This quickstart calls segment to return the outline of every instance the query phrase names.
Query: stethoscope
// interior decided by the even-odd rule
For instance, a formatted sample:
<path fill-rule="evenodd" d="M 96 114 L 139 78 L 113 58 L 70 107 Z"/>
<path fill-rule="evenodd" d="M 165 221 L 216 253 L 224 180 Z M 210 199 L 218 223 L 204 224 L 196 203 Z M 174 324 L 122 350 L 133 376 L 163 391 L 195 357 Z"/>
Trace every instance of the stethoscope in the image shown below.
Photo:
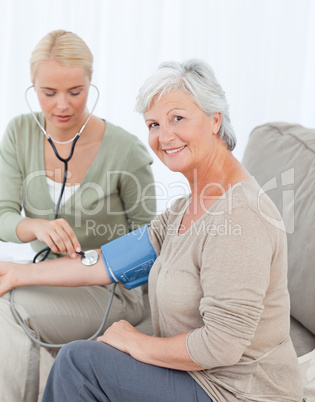
<path fill-rule="evenodd" d="M 43 127 L 33 111 L 28 99 L 28 94 L 30 89 L 35 88 L 32 86 L 28 87 L 25 92 L 25 99 L 28 107 L 33 117 L 50 144 L 57 158 L 64 163 L 64 172 L 62 185 L 56 206 L 54 215 L 54 219 L 58 219 L 60 207 L 66 184 L 68 169 L 68 163 L 71 159 L 74 152 L 75 146 L 92 115 L 95 109 L 99 99 L 99 90 L 94 84 L 89 84 L 96 89 L 97 97 L 89 115 L 78 133 L 70 140 L 63 142 L 53 139 L 46 131 L 44 127 Z M 66 344 L 49 344 L 41 341 L 34 336 L 29 328 L 25 324 L 19 314 L 16 310 L 14 304 L 14 296 L 15 288 L 11 292 L 10 303 L 12 312 L 18 322 L 32 341 L 33 341 L 41 346 L 51 348 L 60 348 Z M 112 290 L 102 323 L 96 332 L 96 333 L 86 340 L 93 340 L 100 334 L 105 324 L 111 307 L 116 286 L 114 283 Z M 68 157 L 64 158 L 60 156 L 54 143 L 65 144 L 72 142 L 71 149 Z M 38 252 L 33 259 L 33 263 L 44 261 L 52 250 L 47 246 Z M 84 254 L 82 251 L 77 253 L 81 255 L 81 260 L 84 265 L 92 265 L 88 263 L 93 260 Z M 44 253 L 46 254 L 38 261 L 37 260 L 39 256 Z"/>
<path fill-rule="evenodd" d="M 68 170 L 68 163 L 71 159 L 73 155 L 75 146 L 81 134 L 85 128 L 93 113 L 95 109 L 99 99 L 99 92 L 98 88 L 94 84 L 89 84 L 96 89 L 97 97 L 92 109 L 86 120 L 78 133 L 71 139 L 63 142 L 55 140 L 47 133 L 45 129 L 41 124 L 34 112 L 29 102 L 28 97 L 29 90 L 35 87 L 33 86 L 28 87 L 25 92 L 25 99 L 28 107 L 30 111 L 38 126 L 45 136 L 50 144 L 56 156 L 60 161 L 64 163 L 64 173 L 63 180 L 60 192 L 56 206 L 54 215 L 54 219 L 58 219 L 60 207 L 65 188 L 67 178 Z M 68 158 L 62 158 L 59 154 L 54 142 L 60 144 L 66 144 L 72 142 L 72 146 Z M 41 260 L 38 262 L 43 261 L 47 258 L 51 251 L 50 247 L 45 247 L 36 254 L 33 259 L 33 263 L 36 263 L 38 258 L 41 254 L 45 253 Z"/>

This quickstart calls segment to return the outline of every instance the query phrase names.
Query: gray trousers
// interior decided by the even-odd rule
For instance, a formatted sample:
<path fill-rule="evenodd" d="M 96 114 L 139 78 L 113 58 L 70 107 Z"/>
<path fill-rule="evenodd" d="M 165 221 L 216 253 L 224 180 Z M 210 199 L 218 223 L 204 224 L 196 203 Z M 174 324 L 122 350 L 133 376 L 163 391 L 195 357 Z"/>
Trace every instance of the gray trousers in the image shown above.
<path fill-rule="evenodd" d="M 44 287 L 37 286 L 17 289 L 15 293 L 15 306 L 23 320 L 31 329 L 33 334 L 44 342 L 60 344 L 79 339 L 86 339 L 95 333 L 102 321 L 110 295 L 112 286 L 105 287 L 99 286 L 70 288 Z M 39 363 L 40 359 L 39 346 L 32 342 L 21 327 L 16 321 L 11 311 L 9 301 L 9 294 L 5 294 L 0 300 L 0 402 L 37 402 L 39 389 Z M 139 323 L 143 317 L 144 311 L 141 289 L 127 290 L 117 285 L 112 306 L 105 328 L 121 318 L 127 320 L 135 325 Z"/>
<path fill-rule="evenodd" d="M 126 354 L 103 343 L 94 341 L 77 341 L 69 344 L 61 349 L 51 369 L 44 393 L 42 402 L 145 402 L 212 402 L 211 398 L 204 391 L 190 376 L 186 371 L 173 370 L 146 364 L 138 361 Z"/>

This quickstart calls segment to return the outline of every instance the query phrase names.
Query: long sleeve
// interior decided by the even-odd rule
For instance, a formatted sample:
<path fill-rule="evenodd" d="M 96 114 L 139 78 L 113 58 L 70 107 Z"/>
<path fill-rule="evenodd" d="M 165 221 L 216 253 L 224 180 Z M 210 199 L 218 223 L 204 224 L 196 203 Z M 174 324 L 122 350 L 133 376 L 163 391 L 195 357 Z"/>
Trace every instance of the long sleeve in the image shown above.
<path fill-rule="evenodd" d="M 19 243 L 20 241 L 16 234 L 16 227 L 19 222 L 24 219 L 21 215 L 22 205 L 22 195 L 21 191 L 23 179 L 18 153 L 17 138 L 15 127 L 15 122 L 13 120 L 8 126 L 0 147 L 0 240 L 5 241 L 9 241 Z"/>
<path fill-rule="evenodd" d="M 270 272 L 274 248 L 263 224 L 257 214 L 250 210 L 244 208 L 240 208 L 233 212 L 233 225 L 235 229 L 238 224 L 240 233 L 230 237 L 217 235 L 212 237 L 205 242 L 200 270 L 200 281 L 203 293 L 199 308 L 204 326 L 191 331 L 187 339 L 187 347 L 191 357 L 196 362 L 206 368 L 232 365 L 237 363 L 252 340 L 264 309 L 264 301 L 270 280 Z"/>

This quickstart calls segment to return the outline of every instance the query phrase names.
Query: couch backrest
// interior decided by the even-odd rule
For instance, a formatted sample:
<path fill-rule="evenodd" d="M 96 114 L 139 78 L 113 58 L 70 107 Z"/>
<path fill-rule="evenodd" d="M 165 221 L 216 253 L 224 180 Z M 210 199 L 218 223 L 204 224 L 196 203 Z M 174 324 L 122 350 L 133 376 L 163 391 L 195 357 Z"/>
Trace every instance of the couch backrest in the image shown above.
<path fill-rule="evenodd" d="M 286 227 L 288 242 L 288 285 L 291 301 L 291 315 L 315 335 L 315 130 L 305 128 L 296 124 L 276 122 L 257 127 L 252 131 L 243 159 L 243 164 L 247 169 L 257 180 L 279 209 Z"/>

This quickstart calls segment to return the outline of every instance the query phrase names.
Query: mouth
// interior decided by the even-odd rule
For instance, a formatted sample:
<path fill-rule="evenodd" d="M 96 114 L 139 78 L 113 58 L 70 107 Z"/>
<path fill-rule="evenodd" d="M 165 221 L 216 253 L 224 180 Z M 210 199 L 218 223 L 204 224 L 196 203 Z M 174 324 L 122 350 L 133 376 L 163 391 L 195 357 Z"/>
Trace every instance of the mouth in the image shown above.
<path fill-rule="evenodd" d="M 184 145 L 184 146 L 177 148 L 165 150 L 162 150 L 168 155 L 170 155 L 178 153 L 182 151 L 187 145 Z"/>
<path fill-rule="evenodd" d="M 55 115 L 55 117 L 58 121 L 65 122 L 71 119 L 72 116 L 70 115 Z"/>

